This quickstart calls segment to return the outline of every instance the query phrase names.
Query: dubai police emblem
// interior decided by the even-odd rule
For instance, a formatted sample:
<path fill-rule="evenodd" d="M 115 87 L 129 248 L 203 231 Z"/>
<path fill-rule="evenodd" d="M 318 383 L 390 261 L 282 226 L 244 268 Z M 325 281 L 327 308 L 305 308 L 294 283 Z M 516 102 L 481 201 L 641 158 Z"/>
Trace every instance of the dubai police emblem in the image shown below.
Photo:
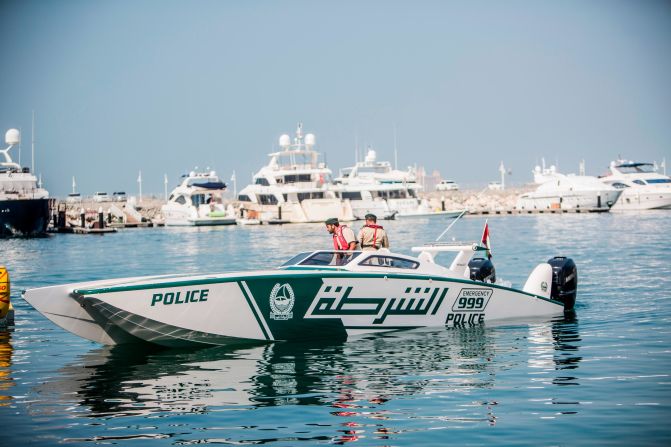
<path fill-rule="evenodd" d="M 271 310 L 270 314 L 270 318 L 276 320 L 285 320 L 293 318 L 293 313 L 291 312 L 293 308 L 295 300 L 295 296 L 291 287 L 288 283 L 282 284 L 277 283 L 273 288 L 270 295 L 269 300 Z"/>

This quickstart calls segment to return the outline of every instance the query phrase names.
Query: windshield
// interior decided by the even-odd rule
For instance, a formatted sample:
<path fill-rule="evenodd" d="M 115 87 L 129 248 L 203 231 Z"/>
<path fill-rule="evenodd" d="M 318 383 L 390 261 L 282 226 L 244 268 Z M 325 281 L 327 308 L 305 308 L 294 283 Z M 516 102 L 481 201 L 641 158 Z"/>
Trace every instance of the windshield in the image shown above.
<path fill-rule="evenodd" d="M 297 264 L 308 256 L 314 252 L 303 252 L 293 257 L 281 265 L 281 267 L 293 265 Z"/>
<path fill-rule="evenodd" d="M 361 254 L 361 252 L 341 251 L 325 251 L 319 252 L 313 254 L 306 259 L 300 262 L 298 265 L 320 266 L 339 266 L 346 265 Z"/>
<path fill-rule="evenodd" d="M 631 164 L 623 164 L 616 167 L 624 174 L 645 173 L 654 173 L 653 165 L 649 163 L 633 163 Z"/>

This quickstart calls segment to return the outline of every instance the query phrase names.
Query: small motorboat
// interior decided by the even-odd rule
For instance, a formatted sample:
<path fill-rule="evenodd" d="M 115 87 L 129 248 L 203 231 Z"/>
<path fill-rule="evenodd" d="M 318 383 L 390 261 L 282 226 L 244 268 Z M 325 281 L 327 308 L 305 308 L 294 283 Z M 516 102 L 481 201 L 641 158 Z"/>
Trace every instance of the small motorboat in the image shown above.
<path fill-rule="evenodd" d="M 558 316 L 573 308 L 576 299 L 577 273 L 575 264 L 570 258 L 556 257 L 534 269 L 521 290 L 497 283 L 494 266 L 488 257 L 473 257 L 489 249 L 482 243 L 433 243 L 411 249 L 419 256 L 410 256 L 383 249 L 376 251 L 320 251 L 300 253 L 277 268 L 267 270 L 203 275 L 158 276 L 103 280 L 31 289 L 23 292 L 23 298 L 55 324 L 83 338 L 110 345 L 143 341 L 168 346 L 238 344 L 242 342 L 293 341 L 320 338 L 338 340 L 357 335 L 411 328 L 479 325 L 494 321 Z M 457 253 L 449 268 L 436 263 L 436 255 L 446 252 Z"/>

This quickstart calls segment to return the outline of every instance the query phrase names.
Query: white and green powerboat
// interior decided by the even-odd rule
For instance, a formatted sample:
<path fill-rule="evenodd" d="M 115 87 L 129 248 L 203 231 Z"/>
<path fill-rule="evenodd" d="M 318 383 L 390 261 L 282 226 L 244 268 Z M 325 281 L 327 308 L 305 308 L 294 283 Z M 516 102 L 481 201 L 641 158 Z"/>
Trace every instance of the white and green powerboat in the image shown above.
<path fill-rule="evenodd" d="M 555 316 L 574 306 L 577 283 L 577 272 L 574 262 L 567 258 L 555 258 L 536 267 L 521 290 L 497 284 L 491 260 L 472 256 L 486 249 L 479 244 L 432 244 L 413 248 L 418 257 L 392 253 L 387 250 L 346 252 L 322 251 L 301 253 L 276 269 L 223 274 L 140 277 L 87 282 L 31 289 L 23 293 L 24 299 L 57 325 L 86 339 L 109 345 L 142 341 L 168 346 L 197 345 L 225 345 L 251 341 L 268 342 L 324 338 L 334 340 L 356 335 L 409 328 L 476 325 L 500 320 Z M 438 265 L 434 259 L 440 252 L 453 252 L 457 255 L 449 267 Z"/>

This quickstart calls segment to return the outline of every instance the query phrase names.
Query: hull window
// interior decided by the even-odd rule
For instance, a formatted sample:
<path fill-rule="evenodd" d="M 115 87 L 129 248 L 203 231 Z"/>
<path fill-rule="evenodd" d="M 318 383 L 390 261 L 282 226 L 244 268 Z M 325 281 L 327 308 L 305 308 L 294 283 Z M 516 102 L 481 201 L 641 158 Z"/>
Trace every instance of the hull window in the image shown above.
<path fill-rule="evenodd" d="M 342 192 L 341 194 L 341 198 L 343 199 L 358 200 L 362 200 L 362 197 L 361 192 L 355 191 L 357 192 Z"/>
<path fill-rule="evenodd" d="M 322 192 L 313 192 L 309 193 L 298 193 L 297 196 L 298 200 L 301 201 L 311 199 L 323 199 L 324 197 L 324 193 Z"/>

